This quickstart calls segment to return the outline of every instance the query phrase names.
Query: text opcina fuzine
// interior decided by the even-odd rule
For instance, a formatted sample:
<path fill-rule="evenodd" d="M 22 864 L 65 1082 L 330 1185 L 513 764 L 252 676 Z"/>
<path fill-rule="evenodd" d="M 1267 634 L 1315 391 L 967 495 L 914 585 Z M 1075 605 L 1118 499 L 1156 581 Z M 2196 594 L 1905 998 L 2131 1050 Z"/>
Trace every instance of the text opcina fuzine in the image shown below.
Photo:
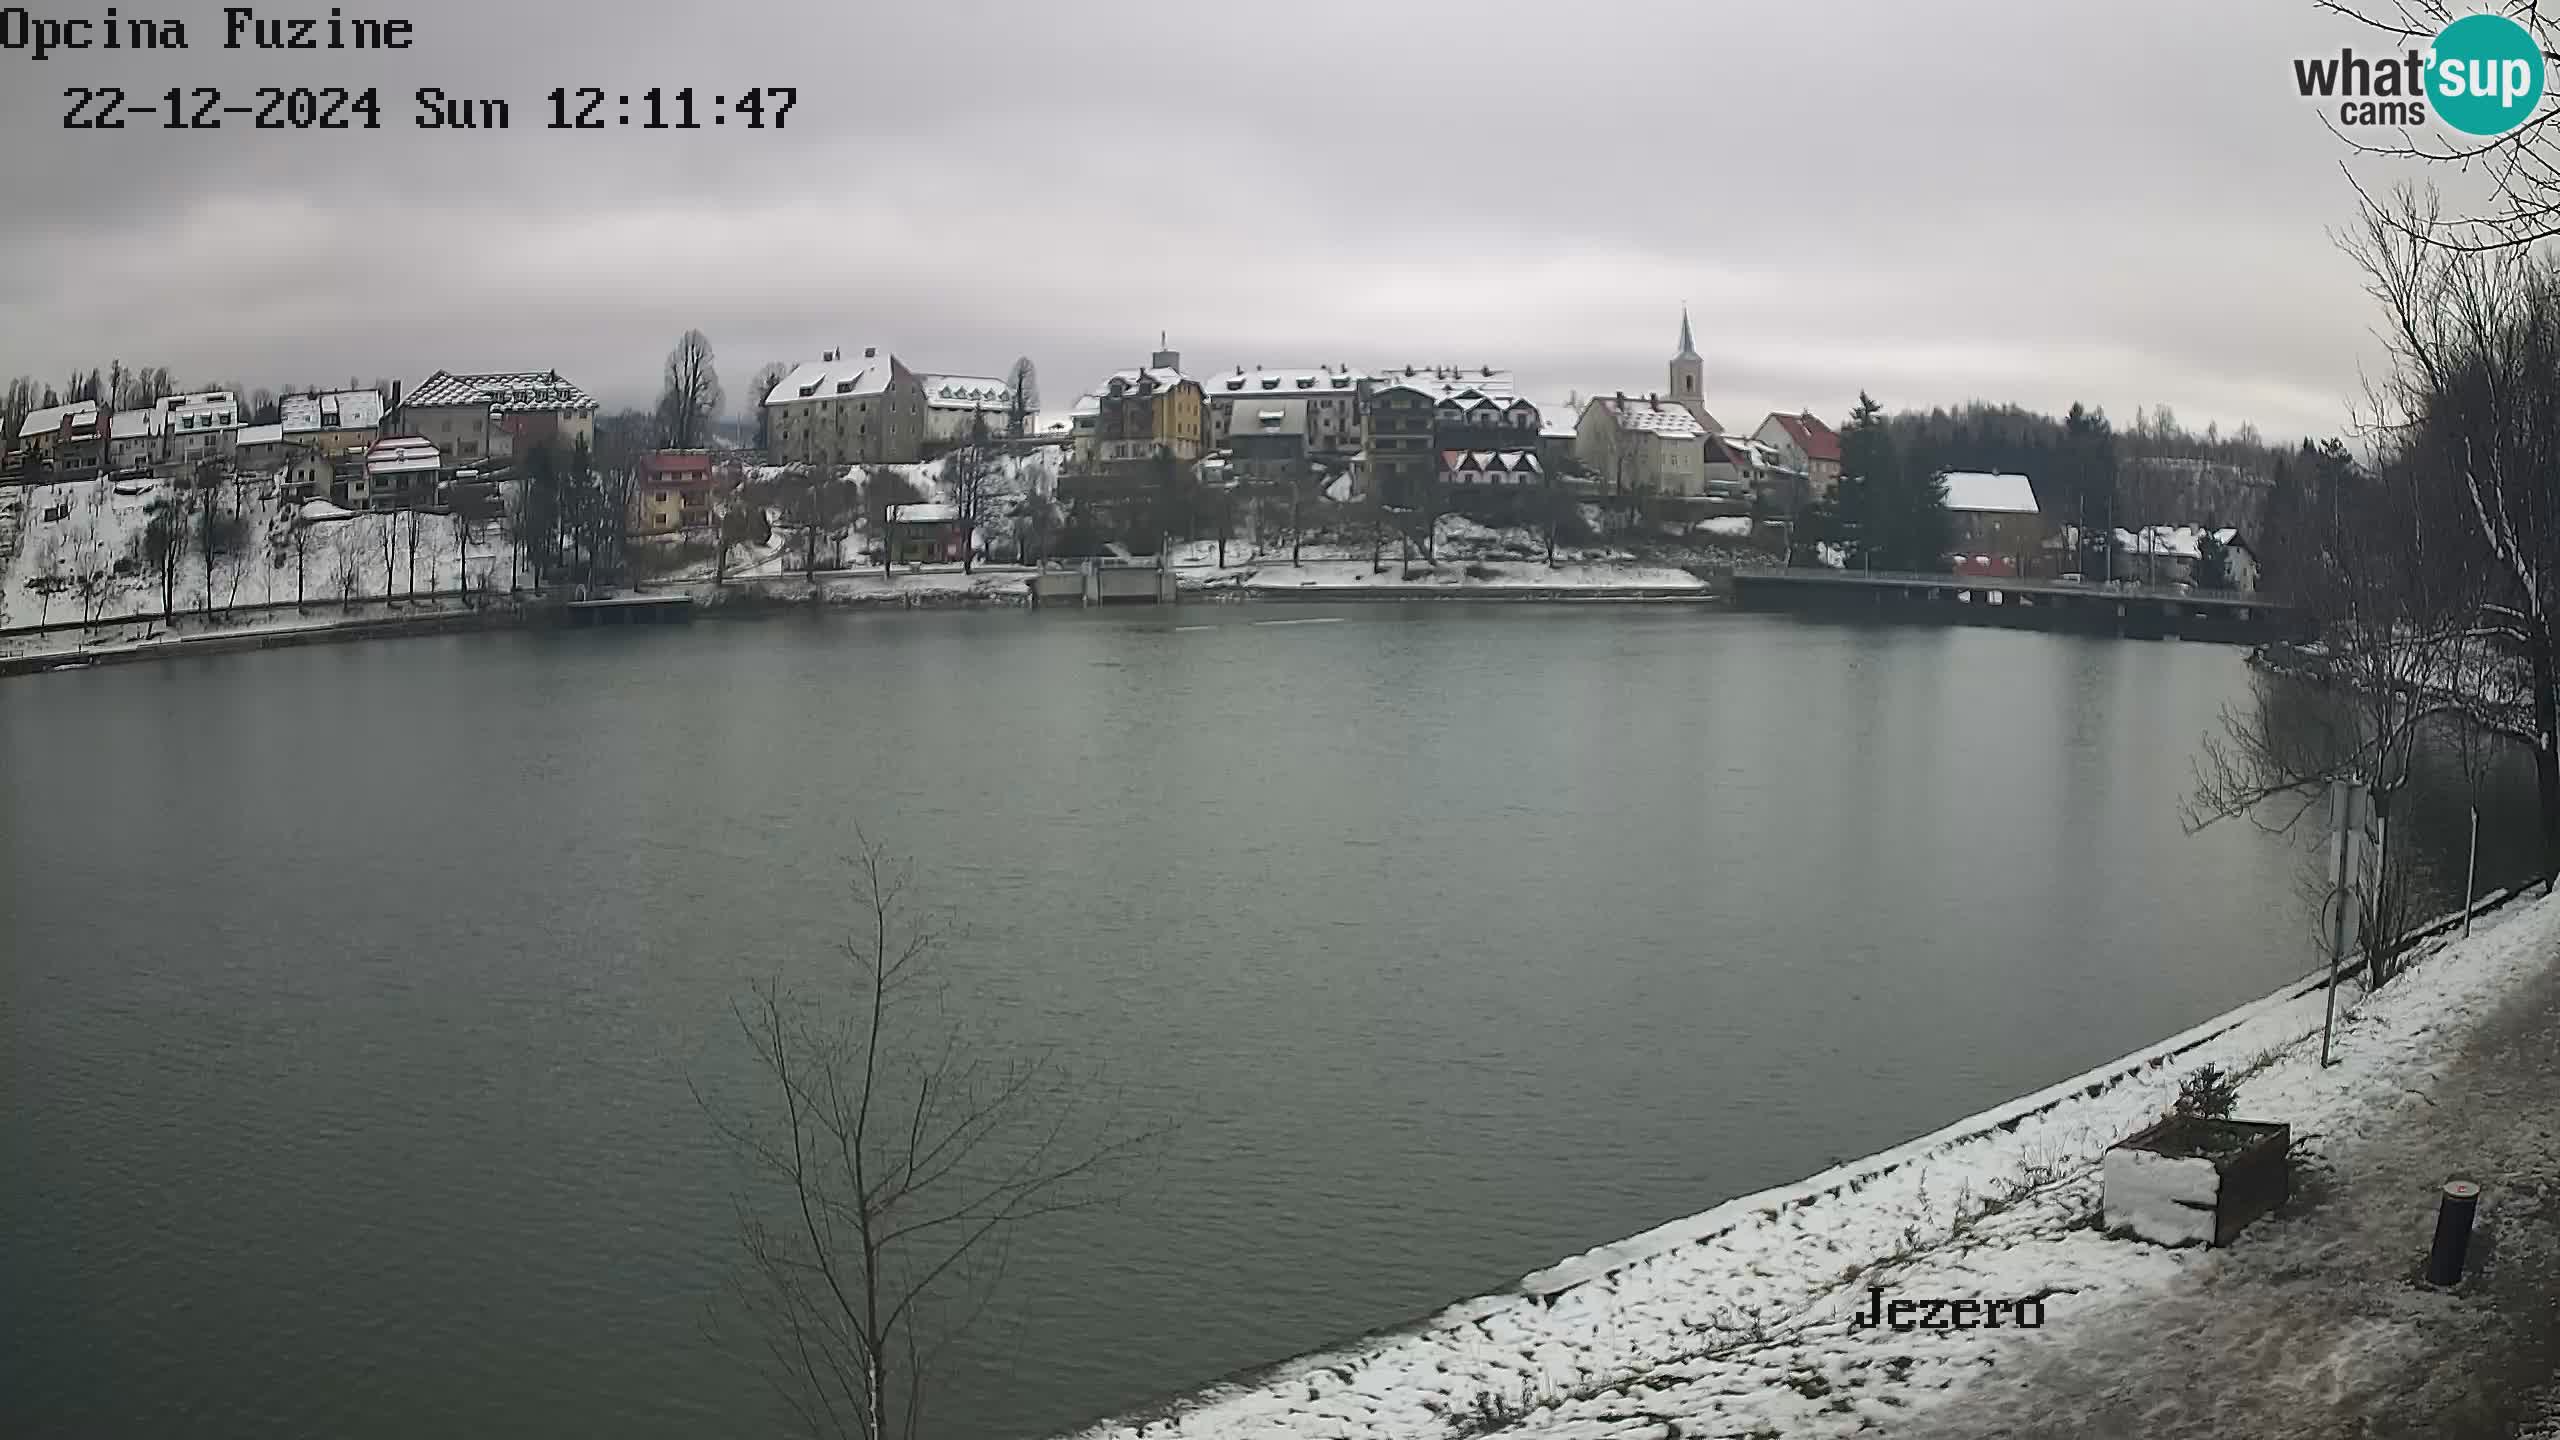
<path fill-rule="evenodd" d="M 323 15 L 289 16 L 245 6 L 224 6 L 217 21 L 132 16 L 109 6 L 98 14 L 61 17 L 40 15 L 23 6 L 0 7 L 0 48 L 42 61 L 59 52 L 188 50 L 202 40 L 208 48 L 267 51 L 338 51 L 407 50 L 415 44 L 415 26 L 408 19 L 349 15 L 334 5 Z"/>
<path fill-rule="evenodd" d="M 2002 1328 L 2041 1329 L 2045 1320 L 2043 1298 L 1897 1298 L 1887 1302 L 1882 1287 L 1870 1287 L 1867 1307 L 1852 1314 L 1851 1330 L 1885 1328 L 1897 1331 L 1959 1331 Z"/>

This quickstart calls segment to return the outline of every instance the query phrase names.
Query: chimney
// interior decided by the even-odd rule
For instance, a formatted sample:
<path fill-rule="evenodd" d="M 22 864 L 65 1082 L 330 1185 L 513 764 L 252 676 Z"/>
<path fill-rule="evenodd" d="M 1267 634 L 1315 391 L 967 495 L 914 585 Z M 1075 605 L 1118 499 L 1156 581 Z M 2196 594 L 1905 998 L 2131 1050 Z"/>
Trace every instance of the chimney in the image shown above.
<path fill-rule="evenodd" d="M 1647 398 L 1648 407 L 1658 409 L 1660 405 L 1658 393 L 1649 392 Z"/>
<path fill-rule="evenodd" d="M 392 383 L 389 407 L 392 417 L 396 419 L 399 415 L 403 397 L 403 382 L 395 379 Z"/>
<path fill-rule="evenodd" d="M 878 353 L 876 347 L 865 347 L 864 353 L 865 359 L 876 359 Z"/>

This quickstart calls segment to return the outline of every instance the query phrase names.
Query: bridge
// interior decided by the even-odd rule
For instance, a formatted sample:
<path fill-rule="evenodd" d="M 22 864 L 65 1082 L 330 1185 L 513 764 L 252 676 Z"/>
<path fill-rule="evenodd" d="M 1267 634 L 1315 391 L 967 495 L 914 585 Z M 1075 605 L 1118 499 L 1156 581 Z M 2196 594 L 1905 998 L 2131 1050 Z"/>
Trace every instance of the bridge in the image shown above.
<path fill-rule="evenodd" d="M 2264 596 L 2238 591 L 2111 582 L 1744 565 L 1732 573 L 1736 602 L 1747 609 L 1806 611 L 1887 619 L 2072 631 L 2151 639 L 2170 638 L 2245 644 L 2302 637 L 2308 628 L 2298 613 Z"/>

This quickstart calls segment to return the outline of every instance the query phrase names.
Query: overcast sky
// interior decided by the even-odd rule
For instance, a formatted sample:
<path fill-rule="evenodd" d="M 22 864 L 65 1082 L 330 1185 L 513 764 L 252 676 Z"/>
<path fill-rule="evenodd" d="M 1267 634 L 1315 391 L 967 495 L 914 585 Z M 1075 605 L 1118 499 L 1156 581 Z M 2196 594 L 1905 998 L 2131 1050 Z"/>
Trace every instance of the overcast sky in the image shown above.
<path fill-rule="evenodd" d="M 2141 404 L 2285 435 L 2338 431 L 2375 347 L 2357 278 L 2327 234 L 2353 217 L 2340 144 L 2292 89 L 2289 60 L 2360 39 L 2301 0 L 1946 3 L 1352 3 L 1123 7 L 1022 0 L 773 0 L 715 5 L 653 0 L 340 0 L 347 14 L 411 19 L 417 46 L 391 56 L 225 52 L 218 5 L 120 0 L 119 12 L 185 19 L 186 53 L 0 54 L 0 371 L 52 378 L 115 358 L 258 386 L 436 370 L 559 369 L 612 404 L 646 402 L 675 335 L 705 329 L 738 404 L 757 365 L 881 343 L 921 370 L 995 373 L 1028 353 L 1054 410 L 1169 335 L 1194 374 L 1258 365 L 1451 363 L 1511 366 L 1533 398 L 1660 387 L 1685 300 L 1707 362 L 1709 405 L 1730 426 L 1783 406 L 1839 416 L 1863 387 L 1894 409 L 1991 397 L 2055 410 L 2084 399 L 2127 421 Z M 386 128 L 367 134 L 62 130 L 62 86 L 120 84 L 140 103 L 170 85 L 277 85 L 380 84 Z M 801 88 L 787 131 L 545 131 L 552 86 L 652 86 Z M 516 128 L 490 136 L 412 129 L 419 85 L 509 99 Z M 98 18 L 104 5 L 37 4 L 39 16 Z"/>

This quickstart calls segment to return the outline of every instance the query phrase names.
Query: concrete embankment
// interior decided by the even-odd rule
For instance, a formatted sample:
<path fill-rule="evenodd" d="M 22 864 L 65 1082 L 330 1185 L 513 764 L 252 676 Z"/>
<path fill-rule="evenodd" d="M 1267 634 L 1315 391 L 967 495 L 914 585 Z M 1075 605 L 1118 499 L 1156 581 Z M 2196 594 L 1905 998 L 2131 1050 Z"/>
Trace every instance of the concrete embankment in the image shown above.
<path fill-rule="evenodd" d="M 102 665 L 418 635 L 520 628 L 546 612 L 523 607 L 508 606 L 384 616 L 304 624 L 256 625 L 97 644 L 75 644 L 0 657 L 0 677 Z"/>

